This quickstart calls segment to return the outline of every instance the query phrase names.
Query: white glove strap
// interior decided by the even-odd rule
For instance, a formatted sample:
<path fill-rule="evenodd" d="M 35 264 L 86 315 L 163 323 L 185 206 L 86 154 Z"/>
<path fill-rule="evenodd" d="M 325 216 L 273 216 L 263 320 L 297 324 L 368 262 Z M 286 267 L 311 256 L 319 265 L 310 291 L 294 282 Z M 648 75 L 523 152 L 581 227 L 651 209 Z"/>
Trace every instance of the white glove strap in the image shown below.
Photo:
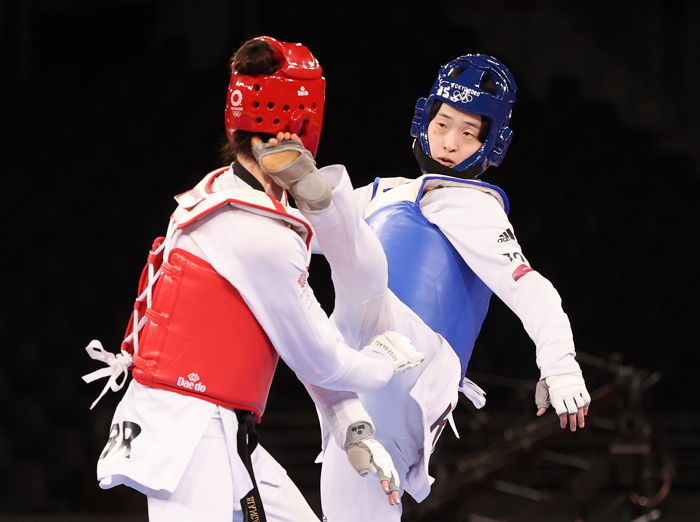
<path fill-rule="evenodd" d="M 409 339 L 395 331 L 387 331 L 382 334 L 375 336 L 366 347 L 360 351 L 369 356 L 384 359 L 391 364 L 396 372 L 404 371 L 419 364 L 424 358 L 423 354 L 417 351 Z"/>

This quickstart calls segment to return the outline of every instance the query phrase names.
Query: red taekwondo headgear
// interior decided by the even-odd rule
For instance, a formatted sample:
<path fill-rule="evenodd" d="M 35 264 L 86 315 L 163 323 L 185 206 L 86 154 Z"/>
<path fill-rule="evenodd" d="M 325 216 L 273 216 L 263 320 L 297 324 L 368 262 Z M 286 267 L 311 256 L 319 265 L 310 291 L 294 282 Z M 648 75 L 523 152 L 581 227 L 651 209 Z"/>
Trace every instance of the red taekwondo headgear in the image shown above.
<path fill-rule="evenodd" d="M 273 74 L 252 76 L 232 72 L 229 85 L 225 113 L 225 122 L 228 139 L 231 140 L 236 130 L 274 134 L 281 132 L 297 133 L 306 148 L 315 156 L 318 148 L 322 126 L 325 95 L 325 79 L 322 75 L 322 68 L 308 48 L 299 43 L 282 42 L 267 36 L 256 37 L 271 45 L 280 64 L 280 68 Z"/>

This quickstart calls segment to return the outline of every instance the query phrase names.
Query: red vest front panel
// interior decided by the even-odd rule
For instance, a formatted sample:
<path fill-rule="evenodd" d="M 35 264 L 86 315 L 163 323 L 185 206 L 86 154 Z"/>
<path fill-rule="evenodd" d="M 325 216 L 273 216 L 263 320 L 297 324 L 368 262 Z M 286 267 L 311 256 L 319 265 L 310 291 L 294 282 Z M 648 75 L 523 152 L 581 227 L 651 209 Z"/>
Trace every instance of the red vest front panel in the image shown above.
<path fill-rule="evenodd" d="M 155 240 L 140 279 L 137 297 L 121 350 L 133 355 L 133 377 L 142 384 L 193 396 L 228 407 L 253 411 L 259 423 L 265 407 L 278 356 L 267 336 L 237 290 L 206 261 L 181 249 L 171 250 L 167 261 L 163 262 L 163 237 Z M 175 197 L 179 204 L 170 219 L 176 229 L 182 229 L 218 208 L 227 205 L 282 221 L 299 234 L 309 248 L 312 232 L 311 226 L 300 217 L 291 215 L 280 202 L 263 192 L 248 188 L 236 188 L 213 192 L 213 182 L 229 169 L 224 167 L 208 174 L 191 190 Z"/>
<path fill-rule="evenodd" d="M 147 322 L 138 335 L 138 353 L 134 354 L 133 378 L 143 384 L 197 397 L 231 408 L 245 409 L 254 412 L 259 423 L 265 407 L 278 356 L 267 336 L 237 290 L 204 260 L 182 249 L 174 249 L 161 267 L 162 273 L 154 286 L 152 304 L 146 311 Z"/>

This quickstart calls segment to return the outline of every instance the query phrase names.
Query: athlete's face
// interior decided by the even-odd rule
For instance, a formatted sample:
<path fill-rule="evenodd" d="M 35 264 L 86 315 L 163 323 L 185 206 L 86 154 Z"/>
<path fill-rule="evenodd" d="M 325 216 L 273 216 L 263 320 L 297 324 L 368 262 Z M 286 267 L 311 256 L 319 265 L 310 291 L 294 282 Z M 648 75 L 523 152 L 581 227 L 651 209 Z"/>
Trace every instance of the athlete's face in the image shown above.
<path fill-rule="evenodd" d="M 429 124 L 428 129 L 428 139 L 431 158 L 448 167 L 456 166 L 476 152 L 483 144 L 478 138 L 482 125 L 482 116 L 458 110 L 447 104 L 443 103 Z"/>

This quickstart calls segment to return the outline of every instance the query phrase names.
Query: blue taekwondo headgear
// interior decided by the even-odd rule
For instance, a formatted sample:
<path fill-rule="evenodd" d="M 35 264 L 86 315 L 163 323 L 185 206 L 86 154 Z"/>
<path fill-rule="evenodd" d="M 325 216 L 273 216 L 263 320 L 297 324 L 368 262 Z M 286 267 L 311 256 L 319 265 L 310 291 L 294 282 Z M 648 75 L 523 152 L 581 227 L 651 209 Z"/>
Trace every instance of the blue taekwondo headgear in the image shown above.
<path fill-rule="evenodd" d="M 414 137 L 414 152 L 422 171 L 466 178 L 477 177 L 491 165 L 498 166 L 506 154 L 513 132 L 508 126 L 516 97 L 517 85 L 513 76 L 506 66 L 493 57 L 482 54 L 467 54 L 451 61 L 442 66 L 428 96 L 417 101 L 410 135 Z M 428 141 L 428 126 L 434 114 L 435 102 L 444 102 L 458 110 L 481 115 L 488 124 L 488 132 L 481 148 L 461 163 L 451 168 L 447 167 L 432 159 Z M 493 94 L 483 87 L 488 84 L 496 90 Z"/>

